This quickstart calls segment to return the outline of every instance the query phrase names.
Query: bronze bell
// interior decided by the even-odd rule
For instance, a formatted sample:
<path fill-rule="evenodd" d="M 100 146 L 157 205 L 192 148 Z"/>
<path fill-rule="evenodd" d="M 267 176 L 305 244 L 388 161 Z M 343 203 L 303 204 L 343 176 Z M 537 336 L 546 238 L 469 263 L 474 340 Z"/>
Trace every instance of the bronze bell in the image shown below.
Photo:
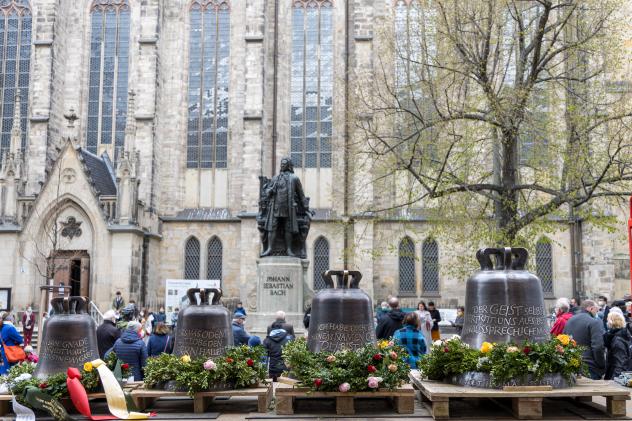
<path fill-rule="evenodd" d="M 312 300 L 312 308 L 308 339 L 308 347 L 311 352 L 317 352 L 321 351 L 334 352 L 344 349 L 355 350 L 369 343 L 376 343 L 372 303 L 371 299 L 365 292 L 358 288 L 362 276 L 359 271 L 333 271 L 329 270 L 322 275 L 327 288 L 319 291 Z M 335 288 L 332 276 L 337 276 L 337 288 Z"/>
<path fill-rule="evenodd" d="M 520 344 L 526 340 L 542 342 L 550 337 L 546 317 L 541 280 L 524 268 L 528 258 L 528 251 L 523 248 L 486 248 L 478 251 L 476 255 L 482 269 L 473 275 L 466 283 L 465 317 L 461 340 L 475 348 L 480 348 L 483 342 L 512 343 Z M 495 265 L 492 261 L 491 256 L 495 257 Z"/>
<path fill-rule="evenodd" d="M 76 296 L 54 298 L 50 301 L 55 313 L 44 324 L 39 360 L 34 373 L 34 377 L 45 378 L 56 373 L 65 373 L 69 367 L 82 368 L 84 363 L 95 360 L 99 358 L 96 333 L 96 323 L 87 312 L 87 308 L 89 301 L 88 297 Z"/>
<path fill-rule="evenodd" d="M 176 329 L 176 334 L 174 354 L 180 356 L 187 355 L 192 358 L 201 357 L 207 358 L 220 356 L 225 353 L 226 348 L 233 346 L 233 339 L 231 319 L 228 309 L 219 304 L 222 293 L 220 289 L 210 288 L 191 288 L 186 292 L 191 305 L 181 310 L 178 314 L 178 323 Z M 209 293 L 213 293 L 211 304 L 209 306 Z M 200 296 L 198 300 L 196 294 Z"/>

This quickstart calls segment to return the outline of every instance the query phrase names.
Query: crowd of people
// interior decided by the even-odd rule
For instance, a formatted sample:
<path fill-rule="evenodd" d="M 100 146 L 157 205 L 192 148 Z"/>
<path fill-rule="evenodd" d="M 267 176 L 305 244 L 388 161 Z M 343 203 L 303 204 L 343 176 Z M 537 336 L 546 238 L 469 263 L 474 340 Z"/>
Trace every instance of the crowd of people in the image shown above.
<path fill-rule="evenodd" d="M 555 336 L 562 333 L 570 335 L 580 345 L 586 347 L 582 357 L 587 366 L 592 379 L 604 379 L 609 380 L 618 376 L 623 372 L 632 370 L 632 320 L 631 316 L 632 306 L 632 297 L 627 294 L 621 299 L 615 300 L 610 306 L 605 296 L 598 297 L 597 301 L 591 300 L 585 300 L 581 302 L 577 299 L 559 298 L 555 306 L 555 321 L 550 333 Z"/>
<path fill-rule="evenodd" d="M 587 366 L 592 379 L 611 379 L 626 371 L 632 370 L 632 297 L 626 294 L 622 299 L 613 301 L 610 306 L 606 297 L 600 296 L 597 301 L 560 298 L 555 302 L 554 321 L 550 330 L 551 335 L 568 334 L 580 345 L 584 347 L 583 359 Z M 177 324 L 177 310 L 168 325 L 165 310 L 162 306 L 156 313 L 147 308 L 138 309 L 133 301 L 126 303 L 121 294 L 117 292 L 110 309 L 103 314 L 103 321 L 96 330 L 99 357 L 104 358 L 112 351 L 132 369 L 134 380 L 142 380 L 147 359 L 165 353 L 169 354 L 173 352 L 175 341 L 175 328 Z M 397 297 L 389 297 L 388 301 L 382 302 L 375 314 L 376 336 L 378 340 L 387 339 L 405 347 L 409 355 L 408 364 L 415 369 L 419 360 L 429 351 L 430 345 L 441 337 L 440 327 L 441 315 L 434 302 L 419 302 L 415 311 L 403 312 Z M 247 312 L 240 301 L 232 314 L 232 333 L 235 346 L 244 345 L 252 346 L 263 345 L 267 351 L 266 361 L 269 368 L 269 374 L 275 381 L 286 368 L 282 358 L 282 347 L 296 337 L 293 326 L 287 322 L 284 311 L 278 311 L 268 328 L 265 338 L 249 334 L 245 328 Z M 15 328 L 15 318 L 10 312 L 0 312 L 0 332 L 1 342 L 0 375 L 5 374 L 13 364 L 25 360 L 37 362 L 38 358 L 30 345 L 36 321 L 32 310 L 29 306 L 21 317 L 23 335 Z M 450 321 L 457 334 L 461 334 L 464 322 L 464 307 L 458 307 L 455 320 Z M 308 329 L 312 311 L 308 307 L 303 320 L 304 328 Z"/>

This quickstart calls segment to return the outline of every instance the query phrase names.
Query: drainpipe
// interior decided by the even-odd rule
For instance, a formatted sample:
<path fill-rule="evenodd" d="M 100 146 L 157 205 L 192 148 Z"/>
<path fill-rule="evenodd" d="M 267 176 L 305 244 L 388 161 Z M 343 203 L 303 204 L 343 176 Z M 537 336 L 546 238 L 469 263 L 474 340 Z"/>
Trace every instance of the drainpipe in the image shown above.
<path fill-rule="evenodd" d="M 279 0 L 275 0 L 274 13 L 274 36 L 273 59 L 273 71 L 274 75 L 273 80 L 273 100 L 272 123 L 272 135 L 271 168 L 271 175 L 273 175 L 276 167 L 276 154 L 278 134 L 277 133 L 277 109 L 278 105 L 277 101 L 278 85 L 278 40 L 279 18 Z"/>
<path fill-rule="evenodd" d="M 585 293 L 582 276 L 583 258 L 583 252 L 582 245 L 583 241 L 582 228 L 582 223 L 581 219 L 575 216 L 573 208 L 571 207 L 569 218 L 571 257 L 571 267 L 572 289 L 572 296 L 576 298 L 584 298 Z"/>
<path fill-rule="evenodd" d="M 344 150 L 343 154 L 344 168 L 344 185 L 343 192 L 344 196 L 343 203 L 343 218 L 345 219 L 344 232 L 344 237 L 343 268 L 349 268 L 349 248 L 351 243 L 350 236 L 353 235 L 353 219 L 349 214 L 350 207 L 349 202 L 350 191 L 349 160 L 350 153 L 349 146 L 350 119 L 348 115 L 349 107 L 350 83 L 349 84 L 350 63 L 351 35 L 350 31 L 351 25 L 351 0 L 345 1 L 345 101 L 344 112 L 345 123 L 344 134 Z"/>

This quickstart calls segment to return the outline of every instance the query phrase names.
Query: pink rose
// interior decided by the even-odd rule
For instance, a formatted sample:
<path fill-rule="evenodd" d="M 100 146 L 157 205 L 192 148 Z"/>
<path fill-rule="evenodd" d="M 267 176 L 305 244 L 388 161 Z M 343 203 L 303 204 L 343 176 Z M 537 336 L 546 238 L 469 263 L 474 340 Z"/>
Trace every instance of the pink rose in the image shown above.
<path fill-rule="evenodd" d="M 216 363 L 213 361 L 209 359 L 210 360 L 205 361 L 203 365 L 204 369 L 208 371 L 212 371 L 216 369 Z"/>
<path fill-rule="evenodd" d="M 329 363 L 332 363 L 336 361 L 336 357 L 334 355 L 330 355 L 326 357 L 326 361 Z"/>
<path fill-rule="evenodd" d="M 389 348 L 390 347 L 394 346 L 394 342 L 393 341 L 389 341 L 388 344 Z"/>
<path fill-rule="evenodd" d="M 379 387 L 379 382 L 377 377 L 374 377 L 372 376 L 368 378 L 368 386 L 371 388 L 375 389 Z"/>
<path fill-rule="evenodd" d="M 395 372 L 399 369 L 398 368 L 396 364 L 392 364 L 388 365 L 388 370 L 391 372 Z"/>
<path fill-rule="evenodd" d="M 345 382 L 339 385 L 339 391 L 345 393 L 343 392 L 348 392 L 350 389 L 350 384 Z"/>
<path fill-rule="evenodd" d="M 393 351 L 391 351 L 390 354 L 391 359 L 397 359 L 398 357 L 397 353 Z"/>

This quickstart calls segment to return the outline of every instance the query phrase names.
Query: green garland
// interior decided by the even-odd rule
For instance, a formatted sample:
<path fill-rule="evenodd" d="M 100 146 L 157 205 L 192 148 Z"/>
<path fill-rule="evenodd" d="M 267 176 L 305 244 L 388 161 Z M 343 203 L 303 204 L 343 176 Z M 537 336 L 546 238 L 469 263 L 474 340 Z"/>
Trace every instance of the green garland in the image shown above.
<path fill-rule="evenodd" d="M 480 349 L 472 349 L 457 337 L 447 340 L 440 340 L 433 343 L 429 353 L 420 361 L 419 366 L 422 376 L 431 380 L 444 380 L 453 376 L 473 371 L 477 372 L 490 373 L 493 385 L 501 385 L 510 380 L 529 374 L 538 380 L 549 374 L 560 374 L 570 381 L 574 376 L 586 373 L 586 367 L 582 360 L 583 347 L 579 346 L 567 335 L 560 335 L 543 343 L 525 342 L 520 345 L 514 344 L 495 344 L 484 342 Z"/>
<path fill-rule="evenodd" d="M 56 399 L 69 397 L 66 382 L 67 377 L 66 373 L 60 373 L 48 376 L 47 378 L 43 379 L 33 377 L 36 364 L 28 362 L 21 362 L 11 367 L 6 376 L 0 377 L 0 383 L 6 383 L 11 393 L 15 395 L 18 402 L 24 405 L 29 406 L 24 399 L 24 393 L 27 387 L 31 386 L 39 388 L 43 392 Z M 82 377 L 80 381 L 88 393 L 96 391 L 99 386 L 99 380 L 98 371 L 92 368 L 91 364 L 86 363 L 80 371 Z M 114 370 L 118 360 L 116 355 L 112 352 L 104 361 L 110 370 Z M 125 379 L 129 375 L 129 366 L 123 364 L 122 372 Z"/>
<path fill-rule="evenodd" d="M 229 348 L 224 355 L 212 359 L 202 358 L 191 359 L 187 356 L 178 357 L 174 355 L 163 354 L 155 358 L 148 359 L 144 372 L 144 382 L 147 388 L 152 388 L 169 381 L 175 381 L 177 387 L 186 390 L 188 394 L 192 396 L 196 393 L 215 387 L 224 385 L 229 388 L 237 388 L 253 387 L 266 382 L 267 373 L 266 366 L 263 362 L 266 352 L 264 347 L 260 346 L 252 347 L 241 346 Z"/>
<path fill-rule="evenodd" d="M 306 340 L 300 338 L 286 344 L 283 349 L 283 357 L 290 372 L 289 374 L 299 381 L 300 386 L 307 387 L 314 391 L 361 391 L 383 389 L 395 389 L 408 381 L 409 366 L 406 362 L 407 354 L 404 348 L 387 341 L 381 341 L 377 344 L 367 344 L 361 348 L 353 351 L 345 350 L 332 353 L 328 352 L 313 353 L 308 350 Z"/>

